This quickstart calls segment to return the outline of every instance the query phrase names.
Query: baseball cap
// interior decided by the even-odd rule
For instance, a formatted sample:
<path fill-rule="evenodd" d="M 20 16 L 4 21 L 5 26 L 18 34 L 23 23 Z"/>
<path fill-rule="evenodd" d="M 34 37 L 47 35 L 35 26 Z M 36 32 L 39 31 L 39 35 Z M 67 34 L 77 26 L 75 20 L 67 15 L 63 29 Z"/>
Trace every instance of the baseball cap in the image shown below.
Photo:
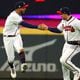
<path fill-rule="evenodd" d="M 56 12 L 61 15 L 62 14 L 69 14 L 67 15 L 71 14 L 70 9 L 67 7 L 63 7 L 61 8 Z"/>
<path fill-rule="evenodd" d="M 15 9 L 20 8 L 26 8 L 30 5 L 25 3 L 26 2 L 20 1 L 18 2 L 16 2 L 15 7 Z"/>

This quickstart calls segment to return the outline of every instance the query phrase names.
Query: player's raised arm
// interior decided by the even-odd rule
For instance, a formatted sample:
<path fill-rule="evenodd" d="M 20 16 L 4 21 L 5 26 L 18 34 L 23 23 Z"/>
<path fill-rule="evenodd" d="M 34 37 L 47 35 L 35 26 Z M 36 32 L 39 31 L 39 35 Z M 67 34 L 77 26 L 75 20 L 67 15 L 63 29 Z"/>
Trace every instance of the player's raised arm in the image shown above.
<path fill-rule="evenodd" d="M 33 25 L 28 23 L 24 21 L 23 21 L 18 24 L 28 28 L 38 28 L 38 26 L 37 25 Z"/>
<path fill-rule="evenodd" d="M 57 33 L 61 33 L 61 31 L 59 29 L 55 28 L 48 28 L 49 31 Z"/>
<path fill-rule="evenodd" d="M 41 24 L 40 23 L 39 28 L 44 30 L 48 30 L 52 32 L 59 33 L 63 32 L 61 31 L 57 28 L 48 27 L 46 24 Z"/>
<path fill-rule="evenodd" d="M 48 29 L 47 25 L 43 24 L 35 25 L 30 24 L 24 21 L 20 22 L 19 25 L 21 25 L 25 27 L 30 28 L 37 29 L 44 30 Z"/>

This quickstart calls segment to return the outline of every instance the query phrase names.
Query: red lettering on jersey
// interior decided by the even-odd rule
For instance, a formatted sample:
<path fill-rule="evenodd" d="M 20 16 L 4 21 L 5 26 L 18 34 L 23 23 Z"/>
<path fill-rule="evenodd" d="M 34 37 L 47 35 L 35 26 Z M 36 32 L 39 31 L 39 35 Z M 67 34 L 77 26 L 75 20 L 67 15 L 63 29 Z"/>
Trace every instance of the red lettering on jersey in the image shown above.
<path fill-rule="evenodd" d="M 71 26 L 66 26 L 64 27 L 63 27 L 65 31 L 68 31 L 75 32 L 75 29 Z"/>

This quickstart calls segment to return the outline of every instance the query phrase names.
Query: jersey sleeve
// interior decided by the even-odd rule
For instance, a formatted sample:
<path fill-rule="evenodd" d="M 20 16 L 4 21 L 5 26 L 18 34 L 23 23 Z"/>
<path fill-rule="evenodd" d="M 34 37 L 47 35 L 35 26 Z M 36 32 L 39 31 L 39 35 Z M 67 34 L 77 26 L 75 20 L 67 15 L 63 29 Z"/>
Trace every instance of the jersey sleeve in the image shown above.
<path fill-rule="evenodd" d="M 10 19 L 11 23 L 15 24 L 16 25 L 17 25 L 24 20 L 22 18 L 20 15 L 20 17 L 18 16 L 11 16 Z"/>
<path fill-rule="evenodd" d="M 58 24 L 57 29 L 58 29 L 62 32 L 63 31 L 62 22 L 64 21 L 62 21 Z"/>

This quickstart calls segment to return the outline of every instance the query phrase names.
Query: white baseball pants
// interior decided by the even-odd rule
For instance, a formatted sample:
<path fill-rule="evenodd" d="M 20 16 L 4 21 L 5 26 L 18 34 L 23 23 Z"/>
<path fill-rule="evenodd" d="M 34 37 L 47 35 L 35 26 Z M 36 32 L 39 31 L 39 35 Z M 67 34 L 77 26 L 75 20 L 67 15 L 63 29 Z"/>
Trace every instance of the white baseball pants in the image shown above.
<path fill-rule="evenodd" d="M 23 44 L 22 40 L 21 35 L 17 35 L 14 37 L 3 37 L 3 40 L 5 49 L 7 56 L 9 62 L 13 62 L 15 57 L 15 51 L 19 53 L 22 48 L 23 50 Z"/>
<path fill-rule="evenodd" d="M 80 69 L 71 62 L 72 58 L 79 52 L 80 52 L 80 46 L 78 45 L 72 45 L 65 43 L 63 48 L 62 55 L 60 59 L 60 61 L 62 65 L 63 76 L 64 80 L 70 80 L 70 71 L 74 72 L 72 73 L 80 72 Z"/>

